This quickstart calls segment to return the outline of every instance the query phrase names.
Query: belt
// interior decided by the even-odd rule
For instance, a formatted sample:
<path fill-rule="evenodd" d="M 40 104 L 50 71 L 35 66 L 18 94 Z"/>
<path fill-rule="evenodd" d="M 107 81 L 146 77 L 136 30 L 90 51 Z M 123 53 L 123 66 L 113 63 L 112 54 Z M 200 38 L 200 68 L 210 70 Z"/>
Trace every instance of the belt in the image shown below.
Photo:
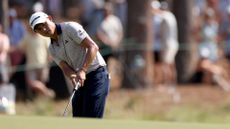
<path fill-rule="evenodd" d="M 96 72 L 107 71 L 107 70 L 106 66 L 99 66 L 99 67 L 95 69 L 95 70 L 88 73 L 86 74 L 88 75 L 92 74 Z"/>
<path fill-rule="evenodd" d="M 93 71 L 101 71 L 106 70 L 105 66 L 100 66 L 95 70 Z"/>
<path fill-rule="evenodd" d="M 99 66 L 96 70 L 92 71 L 85 75 L 88 76 L 86 78 L 90 77 L 91 76 L 95 76 L 93 75 L 98 73 L 96 72 L 100 72 L 104 74 L 109 78 L 107 79 L 111 79 L 111 78 L 106 66 Z"/>

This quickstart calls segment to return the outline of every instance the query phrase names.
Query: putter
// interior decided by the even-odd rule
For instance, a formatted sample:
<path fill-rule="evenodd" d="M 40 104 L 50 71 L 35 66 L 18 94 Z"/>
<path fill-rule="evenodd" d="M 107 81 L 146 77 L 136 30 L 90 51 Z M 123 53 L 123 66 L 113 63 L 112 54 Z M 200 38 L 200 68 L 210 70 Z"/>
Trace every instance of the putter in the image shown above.
<path fill-rule="evenodd" d="M 77 82 L 76 81 L 75 86 L 72 93 L 70 98 L 69 99 L 67 106 L 66 105 L 63 115 L 64 116 L 68 115 L 67 114 L 68 108 L 72 101 L 73 97 L 75 93 L 78 89 L 80 85 L 80 82 Z"/>

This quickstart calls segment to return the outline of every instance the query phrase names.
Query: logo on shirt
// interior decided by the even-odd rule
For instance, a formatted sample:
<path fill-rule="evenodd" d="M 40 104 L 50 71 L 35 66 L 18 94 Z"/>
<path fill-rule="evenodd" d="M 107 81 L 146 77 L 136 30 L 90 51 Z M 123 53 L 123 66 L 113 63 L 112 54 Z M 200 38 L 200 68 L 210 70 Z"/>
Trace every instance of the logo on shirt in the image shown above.
<path fill-rule="evenodd" d="M 80 36 L 84 35 L 83 34 L 83 31 L 82 30 L 78 30 L 79 37 Z"/>
<path fill-rule="evenodd" d="M 65 40 L 65 44 L 66 44 L 70 41 L 67 40 Z"/>

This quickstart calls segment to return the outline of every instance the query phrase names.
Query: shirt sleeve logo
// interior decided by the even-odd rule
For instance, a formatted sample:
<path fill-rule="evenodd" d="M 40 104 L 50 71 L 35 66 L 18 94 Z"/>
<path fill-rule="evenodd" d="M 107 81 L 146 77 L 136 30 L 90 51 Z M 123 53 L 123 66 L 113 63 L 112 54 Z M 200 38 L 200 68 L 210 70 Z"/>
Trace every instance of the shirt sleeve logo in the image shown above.
<path fill-rule="evenodd" d="M 82 36 L 84 32 L 82 30 L 78 30 L 79 37 L 80 36 Z"/>
<path fill-rule="evenodd" d="M 65 44 L 66 44 L 70 41 L 67 40 L 65 40 Z"/>

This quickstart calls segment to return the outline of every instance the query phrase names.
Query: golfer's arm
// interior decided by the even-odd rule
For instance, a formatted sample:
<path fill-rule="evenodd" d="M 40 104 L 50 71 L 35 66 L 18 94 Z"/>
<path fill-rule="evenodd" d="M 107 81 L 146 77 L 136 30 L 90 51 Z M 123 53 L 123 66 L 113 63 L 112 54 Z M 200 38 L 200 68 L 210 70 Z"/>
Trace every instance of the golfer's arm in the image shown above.
<path fill-rule="evenodd" d="M 85 72 L 86 72 L 88 68 L 96 56 L 97 53 L 99 49 L 95 42 L 89 37 L 87 37 L 82 41 L 81 46 L 88 49 L 87 50 L 87 51 L 85 60 L 84 60 L 82 68 L 79 69 L 84 71 Z"/>
<path fill-rule="evenodd" d="M 59 66 L 62 70 L 64 74 L 68 77 L 69 77 L 73 74 L 75 74 L 75 71 L 72 69 L 74 68 L 72 68 L 64 61 L 60 61 L 59 64 Z"/>

